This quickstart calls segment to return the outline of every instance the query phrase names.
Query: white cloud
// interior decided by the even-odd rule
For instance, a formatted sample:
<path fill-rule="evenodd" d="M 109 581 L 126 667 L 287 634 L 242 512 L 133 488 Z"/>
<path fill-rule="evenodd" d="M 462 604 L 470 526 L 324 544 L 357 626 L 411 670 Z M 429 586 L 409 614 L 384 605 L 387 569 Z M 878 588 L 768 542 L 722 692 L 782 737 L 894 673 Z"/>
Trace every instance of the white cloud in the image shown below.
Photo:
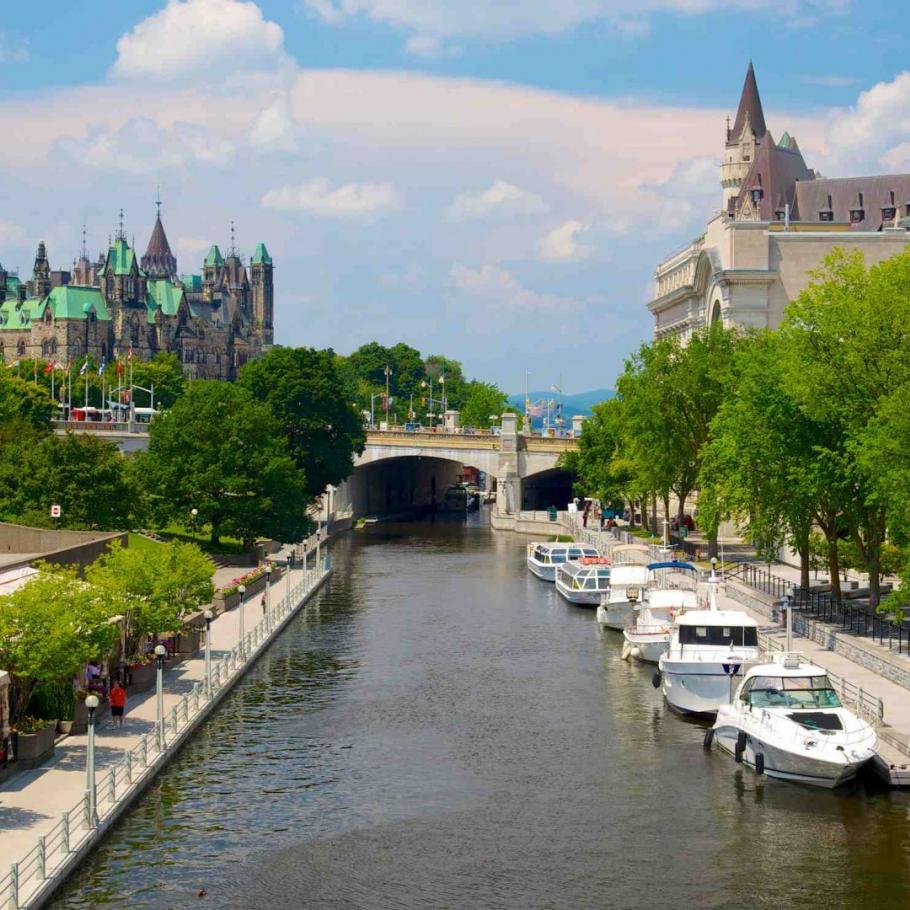
<path fill-rule="evenodd" d="M 503 39 L 525 34 L 555 34 L 586 23 L 602 20 L 614 25 L 626 36 L 648 33 L 648 14 L 700 15 L 733 8 L 744 13 L 765 14 L 771 19 L 802 26 L 813 24 L 825 17 L 842 13 L 849 7 L 851 0 L 559 0 L 499 0 L 485 3 L 474 0 L 303 0 L 303 5 L 325 21 L 334 24 L 362 16 L 422 35 L 444 38 L 462 36 Z"/>
<path fill-rule="evenodd" d="M 0 30 L 0 64 L 8 64 L 23 63 L 29 61 L 29 48 L 26 42 L 17 40 Z"/>
<path fill-rule="evenodd" d="M 164 9 L 141 21 L 117 42 L 118 56 L 112 70 L 113 75 L 133 79 L 139 78 L 173 82 L 195 75 L 205 74 L 218 76 L 244 68 L 271 69 L 283 56 L 283 31 L 276 23 L 266 20 L 257 4 L 240 0 L 169 0 Z"/>
<path fill-rule="evenodd" d="M 294 133 L 294 124 L 287 96 L 283 94 L 274 100 L 258 117 L 250 135 L 250 140 L 253 145 L 263 150 L 291 152 L 297 150 L 297 144 Z"/>
<path fill-rule="evenodd" d="M 221 166 L 228 164 L 234 156 L 235 146 L 231 141 L 213 134 L 206 128 L 194 124 L 178 123 L 165 130 L 152 120 L 140 117 L 128 121 L 118 128 L 110 129 L 99 126 L 90 129 L 85 137 L 77 139 L 62 139 L 57 146 L 61 153 L 82 165 L 98 171 L 115 171 L 143 176 L 157 171 L 184 168 L 194 163 Z"/>
<path fill-rule="evenodd" d="M 443 52 L 443 46 L 438 38 L 430 35 L 413 35 L 407 39 L 405 46 L 406 51 L 415 56 L 429 58 L 439 57 Z"/>
<path fill-rule="evenodd" d="M 289 185 L 270 190 L 263 195 L 261 203 L 264 208 L 305 213 L 321 216 L 365 220 L 375 220 L 400 207 L 402 200 L 394 185 L 388 182 L 376 183 L 350 183 L 334 187 L 326 179 L 320 178 L 295 185 Z"/>
<path fill-rule="evenodd" d="M 541 242 L 540 252 L 541 258 L 548 261 L 561 262 L 577 261 L 589 257 L 593 251 L 593 246 L 579 242 L 579 236 L 590 230 L 590 225 L 577 220 L 569 220 L 559 225 L 547 234 Z"/>
<path fill-rule="evenodd" d="M 571 312 L 577 310 L 581 305 L 578 300 L 557 295 L 537 292 L 523 287 L 511 272 L 497 265 L 487 263 L 476 270 L 455 262 L 450 271 L 450 277 L 455 287 L 464 294 L 494 305 L 520 312 Z"/>
<path fill-rule="evenodd" d="M 707 214 L 719 207 L 721 200 L 719 178 L 720 159 L 710 155 L 680 160 L 669 177 L 664 181 L 642 187 L 655 196 L 651 205 L 656 230 L 661 233 L 674 233 L 688 226 L 703 222 Z"/>
<path fill-rule="evenodd" d="M 544 213 L 550 209 L 547 203 L 540 197 L 503 180 L 496 180 L 489 188 L 477 193 L 465 193 L 457 195 L 447 209 L 447 218 L 456 222 L 497 217 L 503 218 Z"/>

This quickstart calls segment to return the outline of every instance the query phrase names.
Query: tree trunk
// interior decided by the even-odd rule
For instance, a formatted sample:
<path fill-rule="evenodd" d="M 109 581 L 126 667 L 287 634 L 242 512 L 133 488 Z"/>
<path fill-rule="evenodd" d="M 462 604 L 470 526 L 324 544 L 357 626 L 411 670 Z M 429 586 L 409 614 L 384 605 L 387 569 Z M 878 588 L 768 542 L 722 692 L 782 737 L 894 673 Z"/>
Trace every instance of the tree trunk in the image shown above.
<path fill-rule="evenodd" d="M 808 590 L 810 583 L 810 562 L 809 541 L 810 531 L 807 526 L 806 528 L 798 530 L 795 536 L 795 543 L 797 552 L 800 558 L 800 585 L 803 590 Z"/>
<path fill-rule="evenodd" d="M 837 545 L 836 522 L 835 521 L 833 530 L 825 529 L 826 538 L 828 546 L 828 555 L 829 571 L 833 597 L 839 606 L 842 602 L 842 594 L 839 571 L 839 557 L 837 549 Z"/>
<path fill-rule="evenodd" d="M 664 517 L 665 526 L 668 530 L 669 534 L 670 520 L 670 495 L 669 491 L 665 491 L 663 495 Z"/>
<path fill-rule="evenodd" d="M 657 499 L 658 499 L 656 491 L 652 492 L 651 505 L 651 533 L 653 536 L 657 536 Z"/>
<path fill-rule="evenodd" d="M 684 526 L 686 500 L 688 495 L 688 491 L 681 491 L 679 495 L 679 499 L 677 516 L 678 520 L 678 527 L 681 528 Z"/>
<path fill-rule="evenodd" d="M 210 544 L 213 546 L 220 546 L 220 535 L 216 527 L 213 524 L 210 536 Z"/>

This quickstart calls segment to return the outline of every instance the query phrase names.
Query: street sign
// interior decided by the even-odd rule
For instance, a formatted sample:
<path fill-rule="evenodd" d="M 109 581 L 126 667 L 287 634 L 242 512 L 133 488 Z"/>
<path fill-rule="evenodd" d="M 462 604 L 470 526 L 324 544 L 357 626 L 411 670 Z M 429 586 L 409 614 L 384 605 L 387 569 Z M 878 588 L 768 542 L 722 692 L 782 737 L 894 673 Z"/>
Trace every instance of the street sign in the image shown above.
<path fill-rule="evenodd" d="M 57 504 L 53 504 L 50 509 L 50 516 L 55 519 L 61 518 L 61 506 Z"/>
<path fill-rule="evenodd" d="M 722 663 L 722 667 L 725 674 L 732 676 L 736 674 L 740 668 L 741 664 L 737 663 Z"/>

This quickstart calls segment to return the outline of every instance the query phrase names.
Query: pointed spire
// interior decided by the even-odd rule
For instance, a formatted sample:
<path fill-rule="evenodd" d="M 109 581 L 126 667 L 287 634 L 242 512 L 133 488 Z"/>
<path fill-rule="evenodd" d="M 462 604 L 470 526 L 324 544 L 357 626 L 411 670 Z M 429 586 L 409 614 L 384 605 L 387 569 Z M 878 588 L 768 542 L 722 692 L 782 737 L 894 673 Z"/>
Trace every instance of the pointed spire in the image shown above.
<path fill-rule="evenodd" d="M 766 127 L 764 117 L 753 66 L 750 60 L 733 128 L 730 134 L 730 141 L 738 141 L 747 120 L 750 124 L 757 140 L 761 140 L 766 132 Z"/>
<path fill-rule="evenodd" d="M 161 212 L 161 208 L 162 202 L 160 196 L 160 185 L 158 185 L 156 195 L 156 199 L 157 217 L 160 221 Z"/>
<path fill-rule="evenodd" d="M 82 253 L 81 258 L 87 260 L 87 253 L 86 230 L 86 226 L 87 225 L 83 224 L 82 229 Z"/>
<path fill-rule="evenodd" d="M 231 251 L 230 255 L 234 256 L 236 255 L 235 234 L 235 225 L 233 219 L 230 223 L 231 239 Z"/>
<path fill-rule="evenodd" d="M 165 278 L 175 281 L 177 277 L 177 264 L 168 242 L 161 218 L 160 210 L 161 204 L 159 192 L 156 199 L 157 214 L 152 233 L 145 253 L 141 259 L 141 268 L 152 278 Z"/>

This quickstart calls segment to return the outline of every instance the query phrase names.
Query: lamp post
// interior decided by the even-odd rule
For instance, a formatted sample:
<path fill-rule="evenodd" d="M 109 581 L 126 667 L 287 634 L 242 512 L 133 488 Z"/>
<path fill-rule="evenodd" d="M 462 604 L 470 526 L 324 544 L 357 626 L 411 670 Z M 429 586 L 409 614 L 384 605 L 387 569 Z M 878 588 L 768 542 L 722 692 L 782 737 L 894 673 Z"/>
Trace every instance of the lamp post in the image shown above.
<path fill-rule="evenodd" d="M 718 579 L 716 573 L 716 568 L 718 561 L 717 557 L 713 557 L 710 559 L 711 569 L 711 576 L 710 580 L 716 582 Z"/>
<path fill-rule="evenodd" d="M 246 586 L 241 584 L 238 589 L 240 595 L 239 612 L 239 639 L 240 653 L 242 658 L 246 657 L 245 644 L 244 616 L 245 608 L 245 600 Z"/>
<path fill-rule="evenodd" d="M 205 620 L 206 637 L 205 644 L 205 684 L 206 696 L 210 699 L 212 695 L 211 674 L 211 637 L 210 633 L 211 623 L 215 613 L 210 609 L 206 609 L 203 615 Z"/>
<path fill-rule="evenodd" d="M 159 751 L 163 751 L 165 744 L 164 721 L 163 680 L 163 668 L 164 660 L 167 654 L 167 650 L 163 644 L 159 643 L 154 650 L 157 670 L 156 675 L 156 706 Z"/>
<path fill-rule="evenodd" d="M 320 555 L 321 527 L 321 520 L 317 518 L 316 543 L 316 547 L 315 566 L 317 577 L 320 570 L 320 566 L 321 562 Z"/>
<path fill-rule="evenodd" d="M 288 553 L 286 577 L 286 594 L 285 592 L 286 610 L 290 611 L 290 580 L 293 562 L 294 551 L 292 547 Z"/>
<path fill-rule="evenodd" d="M 85 703 L 88 713 L 87 742 L 86 787 L 86 793 L 88 805 L 88 826 L 94 828 L 98 822 L 96 807 L 96 796 L 94 756 L 95 712 L 99 705 L 99 700 L 96 694 L 90 694 L 85 698 Z"/>
<path fill-rule="evenodd" d="M 271 632 L 271 583 L 272 565 L 268 564 L 265 570 L 266 576 L 265 607 L 265 614 L 266 628 Z"/>
<path fill-rule="evenodd" d="M 305 539 L 303 542 L 303 566 L 304 584 L 306 584 L 307 575 L 308 571 L 308 554 L 307 549 L 308 545 L 308 541 Z"/>
<path fill-rule="evenodd" d="M 194 536 L 197 531 L 197 525 L 198 509 L 194 507 L 191 509 L 192 527 Z"/>

